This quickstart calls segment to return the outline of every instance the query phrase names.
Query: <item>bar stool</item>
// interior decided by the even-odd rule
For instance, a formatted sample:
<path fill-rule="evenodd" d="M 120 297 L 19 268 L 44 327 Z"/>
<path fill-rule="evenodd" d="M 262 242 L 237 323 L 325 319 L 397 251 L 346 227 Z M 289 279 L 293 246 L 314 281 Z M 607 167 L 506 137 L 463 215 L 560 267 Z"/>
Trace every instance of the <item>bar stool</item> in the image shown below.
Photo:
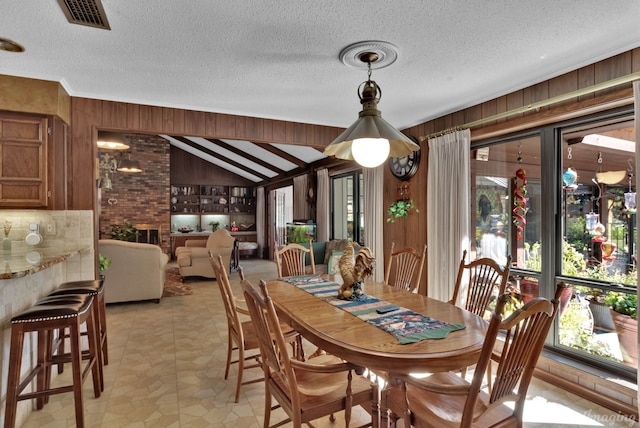
<path fill-rule="evenodd" d="M 108 364 L 106 306 L 104 296 L 104 279 L 98 280 L 87 280 L 68 282 L 62 284 L 56 289 L 49 294 L 49 296 L 55 296 L 79 294 L 88 294 L 94 296 L 94 314 L 99 333 L 98 351 L 99 353 L 100 368 L 101 374 L 103 371 L 103 366 Z M 61 341 L 59 349 L 59 353 L 63 352 L 64 341 Z M 62 366 L 59 366 L 58 372 L 62 374 Z M 66 333 L 62 331 L 60 336 L 64 338 Z"/>
<path fill-rule="evenodd" d="M 99 375 L 100 390 L 104 392 L 104 373 L 100 342 L 99 309 L 97 298 L 97 292 L 92 293 L 86 292 L 73 293 L 69 292 L 61 293 L 57 293 L 57 289 L 52 293 L 37 301 L 36 305 L 54 305 L 64 303 L 76 303 L 91 297 L 90 308 L 94 322 L 92 326 L 87 323 L 85 332 L 81 331 L 81 336 L 88 336 L 90 327 L 94 329 L 93 335 L 96 339 L 96 357 Z M 64 363 L 70 361 L 68 352 L 65 348 L 66 341 L 70 339 L 70 333 L 67 328 L 58 331 L 57 335 L 53 332 L 49 332 L 49 339 L 51 343 L 49 347 L 55 360 L 59 361 L 57 365 L 59 374 L 63 373 L 64 369 Z M 87 349 L 81 349 L 83 360 L 88 360 L 91 356 Z M 48 381 L 51 378 L 50 367 L 48 367 L 45 376 Z M 47 396 L 45 403 L 49 400 Z"/>
<path fill-rule="evenodd" d="M 11 337 L 6 400 L 5 427 L 15 427 L 18 400 L 37 399 L 37 406 L 40 410 L 50 395 L 69 392 L 73 392 L 74 396 L 76 427 L 84 427 L 84 415 L 82 386 L 90 371 L 92 373 L 94 394 L 97 399 L 101 393 L 97 356 L 98 337 L 92 310 L 93 296 L 70 295 L 62 299 L 45 299 L 15 316 L 11 319 Z M 25 335 L 31 332 L 37 332 L 37 365 L 21 380 L 21 367 Z M 71 361 L 72 369 L 72 384 L 51 389 L 49 376 L 51 365 Z M 69 329 L 71 346 L 69 354 L 62 356 L 54 356 L 51 347 L 51 333 L 56 330 L 63 331 Z M 82 365 L 81 333 L 80 325 L 86 322 L 88 342 L 87 363 L 83 369 Z M 36 391 L 22 393 L 34 378 L 38 379 Z"/>

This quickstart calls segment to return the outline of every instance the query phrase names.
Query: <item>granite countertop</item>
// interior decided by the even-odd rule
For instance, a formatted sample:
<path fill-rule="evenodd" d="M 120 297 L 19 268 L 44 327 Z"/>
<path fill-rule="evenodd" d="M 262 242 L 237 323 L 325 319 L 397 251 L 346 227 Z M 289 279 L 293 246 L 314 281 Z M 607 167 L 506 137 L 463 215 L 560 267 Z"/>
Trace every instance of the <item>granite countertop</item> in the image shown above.
<path fill-rule="evenodd" d="M 68 247 L 64 248 L 56 247 L 28 247 L 25 245 L 14 245 L 11 250 L 0 250 L 0 280 L 7 279 L 17 278 L 41 271 L 56 264 L 64 261 L 70 257 L 83 251 L 89 251 L 89 248 Z"/>

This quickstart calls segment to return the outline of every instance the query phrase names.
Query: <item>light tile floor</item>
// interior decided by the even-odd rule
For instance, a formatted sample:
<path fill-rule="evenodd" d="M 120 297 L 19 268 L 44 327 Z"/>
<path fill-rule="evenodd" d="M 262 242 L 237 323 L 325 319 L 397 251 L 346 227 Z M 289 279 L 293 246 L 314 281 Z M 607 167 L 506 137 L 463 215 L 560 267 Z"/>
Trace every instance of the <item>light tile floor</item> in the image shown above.
<path fill-rule="evenodd" d="M 264 387 L 262 382 L 243 386 L 238 405 L 233 402 L 235 387 L 235 369 L 228 380 L 223 379 L 226 357 L 226 321 L 217 284 L 211 281 L 188 281 L 195 294 L 188 296 L 163 298 L 160 303 L 132 303 L 107 306 L 109 333 L 109 365 L 105 367 L 105 390 L 99 399 L 93 398 L 90 379 L 85 382 L 85 415 L 88 427 L 261 427 L 263 423 Z M 529 389 L 530 397 L 525 408 L 525 428 L 572 427 L 638 427 L 635 422 L 625 419 L 611 411 L 545 383 L 534 379 Z M 27 428 L 58 428 L 74 426 L 73 400 L 70 393 L 54 396 L 43 410 L 33 412 L 23 426 Z M 267 261 L 243 261 L 242 264 L 250 281 L 276 277 L 275 264 Z M 345 426 L 339 414 L 334 425 L 325 417 L 314 425 L 320 428 Z M 356 412 L 352 427 L 366 421 L 366 412 Z M 231 278 L 235 290 L 239 294 L 238 274 L 232 273 Z M 255 369 L 246 372 L 247 378 L 260 375 Z M 273 412 L 272 421 L 280 420 L 282 412 Z M 68 375 L 69 369 L 59 379 Z"/>

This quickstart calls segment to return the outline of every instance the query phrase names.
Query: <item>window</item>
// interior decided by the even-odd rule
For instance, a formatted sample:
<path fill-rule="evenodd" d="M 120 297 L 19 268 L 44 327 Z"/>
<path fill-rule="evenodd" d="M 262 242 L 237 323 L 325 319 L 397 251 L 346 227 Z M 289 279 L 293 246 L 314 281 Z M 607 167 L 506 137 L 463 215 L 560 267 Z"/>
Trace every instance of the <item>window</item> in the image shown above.
<path fill-rule="evenodd" d="M 350 239 L 363 245 L 364 231 L 363 174 L 359 171 L 337 176 L 331 178 L 331 239 Z"/>
<path fill-rule="evenodd" d="M 561 300 L 557 323 L 547 345 L 557 351 L 632 379 L 636 377 L 637 333 L 633 333 L 629 343 L 617 323 L 617 314 L 609 311 L 609 306 L 616 305 L 619 311 L 637 313 L 637 225 L 635 207 L 635 131 L 631 111 L 625 109 L 570 121 L 523 134 L 473 143 L 471 159 L 472 203 L 472 240 L 475 257 L 491 257 L 504 264 L 508 255 L 512 256 L 511 283 L 523 303 L 537 296 L 551 297 L 558 281 L 569 283 L 570 289 Z M 627 328 L 638 321 L 627 318 Z"/>

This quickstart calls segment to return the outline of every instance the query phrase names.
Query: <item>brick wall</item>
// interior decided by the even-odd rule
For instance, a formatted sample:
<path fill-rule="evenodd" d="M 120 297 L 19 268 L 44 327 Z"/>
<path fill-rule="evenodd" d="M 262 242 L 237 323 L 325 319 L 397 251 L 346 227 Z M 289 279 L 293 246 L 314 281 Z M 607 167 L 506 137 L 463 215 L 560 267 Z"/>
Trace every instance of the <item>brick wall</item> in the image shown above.
<path fill-rule="evenodd" d="M 154 135 L 124 134 L 130 148 L 122 152 L 110 150 L 99 150 L 99 155 L 102 159 L 107 153 L 119 160 L 125 158 L 130 154 L 132 159 L 138 160 L 143 171 L 139 173 L 130 173 L 116 172 L 109 175 L 113 186 L 112 190 L 100 189 L 99 229 L 101 238 L 107 238 L 111 229 L 111 224 L 121 224 L 127 221 L 133 224 L 147 224 L 161 227 L 161 245 L 164 253 L 170 253 L 170 195 L 170 144 L 164 139 Z M 100 176 L 104 179 L 104 170 L 100 170 Z"/>

